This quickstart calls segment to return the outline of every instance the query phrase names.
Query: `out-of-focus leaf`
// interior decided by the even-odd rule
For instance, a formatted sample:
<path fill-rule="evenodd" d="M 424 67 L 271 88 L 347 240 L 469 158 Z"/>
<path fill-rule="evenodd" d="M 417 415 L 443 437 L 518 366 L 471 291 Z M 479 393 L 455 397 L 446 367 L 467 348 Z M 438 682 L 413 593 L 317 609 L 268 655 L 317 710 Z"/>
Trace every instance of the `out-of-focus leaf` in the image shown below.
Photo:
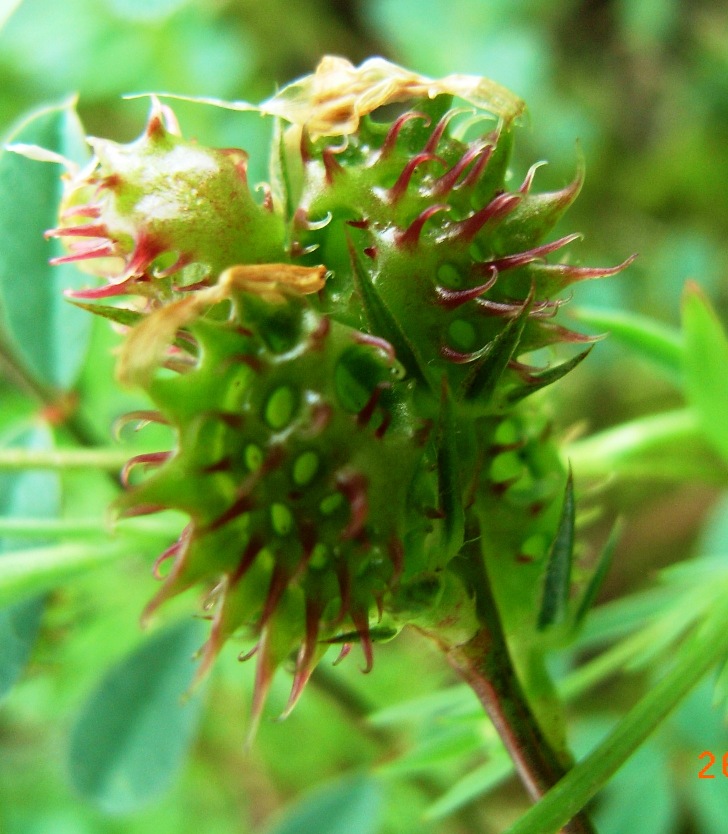
<path fill-rule="evenodd" d="M 569 598 L 574 538 L 575 505 L 572 474 L 569 472 L 564 495 L 564 501 L 557 531 L 547 562 L 541 606 L 538 619 L 538 628 L 543 629 L 561 622 L 565 619 Z"/>
<path fill-rule="evenodd" d="M 670 768 L 670 758 L 667 750 L 656 741 L 652 741 L 639 748 L 613 778 L 600 795 L 591 813 L 596 829 L 602 834 L 622 834 L 633 831 L 648 834 L 665 834 L 676 830 L 678 808 Z M 596 719 L 590 728 L 582 727 L 579 736 L 601 736 L 609 723 Z M 585 739 L 581 738 L 577 747 L 581 747 Z"/>
<path fill-rule="evenodd" d="M 701 834 L 728 834 L 728 816 L 724 813 L 728 803 L 728 781 L 722 772 L 722 758 L 728 747 L 728 729 L 725 719 L 725 712 L 715 706 L 712 682 L 709 678 L 691 693 L 671 720 L 667 729 L 672 743 L 679 743 L 682 749 L 689 753 L 688 767 L 685 771 L 685 800 L 689 803 L 697 824 L 695 830 Z M 715 763 L 708 773 L 714 775 L 713 779 L 698 779 L 698 773 L 708 762 L 706 757 L 699 759 L 699 754 L 707 749 L 716 755 Z"/>
<path fill-rule="evenodd" d="M 0 699 L 9 691 L 24 669 L 36 639 L 44 607 L 44 600 L 36 598 L 0 609 Z"/>
<path fill-rule="evenodd" d="M 441 716 L 456 717 L 475 715 L 482 717 L 482 708 L 477 701 L 471 689 L 466 685 L 458 685 L 417 698 L 408 700 L 379 710 L 368 717 L 368 721 L 376 726 L 400 726 L 404 723 L 431 721 Z"/>
<path fill-rule="evenodd" d="M 614 552 L 622 531 L 622 526 L 619 520 L 614 525 L 608 539 L 600 553 L 597 565 L 581 600 L 574 621 L 576 626 L 580 624 L 594 603 L 612 562 Z"/>
<path fill-rule="evenodd" d="M 0 605 L 8 605 L 19 599 L 50 590 L 70 578 L 90 569 L 101 566 L 129 553 L 131 548 L 129 542 L 104 542 L 96 544 L 64 544 L 14 551 L 0 558 Z"/>
<path fill-rule="evenodd" d="M 60 252 L 60 244 L 46 242 L 43 235 L 46 230 L 56 225 L 56 214 L 61 190 L 60 165 L 31 160 L 4 149 L 0 154 L 0 311 L 14 350 L 40 381 L 64 388 L 72 386 L 86 353 L 91 324 L 87 315 L 67 303 L 63 295 L 63 289 L 81 286 L 85 279 L 73 265 L 54 267 L 48 264 L 49 258 Z M 83 131 L 71 102 L 36 112 L 11 133 L 7 142 L 40 146 L 82 164 L 87 156 Z"/>
<path fill-rule="evenodd" d="M 728 494 L 725 494 L 716 504 L 711 511 L 699 537 L 696 547 L 696 552 L 706 558 L 723 556 L 726 564 L 728 564 Z"/>
<path fill-rule="evenodd" d="M 203 639 L 199 622 L 185 620 L 154 635 L 110 670 L 86 702 L 72 734 L 70 753 L 70 774 L 75 787 L 87 799 L 107 812 L 116 813 L 130 812 L 154 800 L 170 787 L 183 763 L 197 725 L 202 700 L 199 693 L 185 699 L 196 670 L 192 657 Z"/>
<path fill-rule="evenodd" d="M 645 316 L 621 310 L 579 307 L 571 313 L 580 321 L 601 331 L 607 331 L 611 338 L 618 340 L 637 354 L 665 372 L 672 379 L 676 381 L 681 377 L 683 357 L 683 341 L 679 331 Z"/>
<path fill-rule="evenodd" d="M 36 638 L 44 606 L 41 598 L 27 600 L 0 608 L 0 698 L 9 690 L 25 666 Z M 0 511 L 4 515 L 29 517 L 41 519 L 57 516 L 60 505 L 60 485 L 57 473 L 27 471 L 13 476 L 0 477 Z M 47 430 L 39 427 L 26 432 L 17 439 L 17 444 L 28 449 L 48 448 L 52 442 Z M 15 556 L 14 550 L 18 545 L 13 540 L 6 538 L 0 541 L 0 576 Z M 0 607 L 4 604 L 0 595 Z"/>
<path fill-rule="evenodd" d="M 23 0 L 0 0 L 0 30 L 4 25 Z"/>
<path fill-rule="evenodd" d="M 680 5 L 674 0 L 642 0 L 642 2 L 632 2 L 628 0 L 622 0 L 615 5 L 619 21 L 629 39 L 642 48 L 656 44 L 666 39 L 677 22 Z"/>
<path fill-rule="evenodd" d="M 728 412 L 728 340 L 716 315 L 705 296 L 696 284 L 688 282 L 683 300 L 683 327 L 685 343 L 684 366 L 686 394 L 689 401 L 699 414 L 701 426 L 708 440 L 724 460 L 728 462 L 728 424 L 725 419 Z"/>
<path fill-rule="evenodd" d="M 180 8 L 187 4 L 191 0 L 107 0 L 107 4 L 113 12 L 124 18 L 141 21 L 153 21 L 162 20 L 170 16 Z"/>
<path fill-rule="evenodd" d="M 383 792 L 379 782 L 366 775 L 355 775 L 330 784 L 295 803 L 271 829 L 268 834 L 375 834 L 379 827 L 382 811 Z"/>
<path fill-rule="evenodd" d="M 388 774 L 406 774 L 429 770 L 448 760 L 474 754 L 483 749 L 483 738 L 479 723 L 474 721 L 451 722 L 428 728 L 427 735 L 403 755 L 390 761 L 382 768 L 382 772 Z"/>
<path fill-rule="evenodd" d="M 445 793 L 428 808 L 425 815 L 427 819 L 438 819 L 447 816 L 497 786 L 513 774 L 514 766 L 506 751 L 502 749 L 490 757 L 487 763 L 478 767 L 459 780 Z"/>

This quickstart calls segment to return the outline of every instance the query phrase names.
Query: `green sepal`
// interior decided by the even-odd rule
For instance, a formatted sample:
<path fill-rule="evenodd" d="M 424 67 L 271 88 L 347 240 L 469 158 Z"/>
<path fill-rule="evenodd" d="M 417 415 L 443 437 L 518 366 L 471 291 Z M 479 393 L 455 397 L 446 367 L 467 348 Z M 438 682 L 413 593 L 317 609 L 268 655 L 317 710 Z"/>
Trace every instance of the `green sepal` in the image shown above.
<path fill-rule="evenodd" d="M 596 600 L 598 594 L 609 571 L 616 548 L 623 531 L 623 524 L 619 518 L 613 526 L 608 538 L 599 555 L 597 563 L 587 587 L 582 596 L 577 610 L 574 617 L 574 626 L 578 627 L 583 621 Z"/>
<path fill-rule="evenodd" d="M 493 396 L 509 362 L 513 357 L 519 345 L 528 318 L 530 298 L 523 306 L 518 315 L 511 319 L 490 343 L 483 355 L 474 365 L 473 369 L 461 385 L 460 394 L 465 401 L 490 409 L 494 408 Z"/>
<path fill-rule="evenodd" d="M 108 320 L 126 327 L 132 327 L 139 323 L 143 318 L 143 314 L 137 311 L 126 308 L 100 304 L 96 303 L 88 303 L 75 300 L 69 298 L 70 303 L 77 307 L 107 319 Z"/>
<path fill-rule="evenodd" d="M 408 376 L 420 382 L 426 381 L 423 358 L 418 353 L 414 345 L 408 338 L 376 289 L 367 271 L 363 266 L 353 246 L 349 243 L 351 262 L 357 289 L 364 307 L 369 331 L 378 334 L 389 342 L 394 348 L 398 360 L 405 367 Z"/>
<path fill-rule="evenodd" d="M 573 477 L 569 470 L 564 496 L 563 504 L 558 526 L 547 560 L 541 604 L 537 624 L 539 631 L 562 623 L 566 620 L 570 593 L 574 542 L 575 508 Z"/>
<path fill-rule="evenodd" d="M 516 388 L 508 392 L 505 400 L 510 404 L 514 404 L 547 386 L 552 384 L 562 378 L 581 363 L 589 354 L 594 347 L 590 347 L 573 357 L 569 360 L 540 372 L 530 374 L 523 387 Z"/>
<path fill-rule="evenodd" d="M 463 504 L 462 471 L 462 456 L 458 447 L 458 426 L 451 394 L 445 377 L 443 377 L 440 405 L 440 419 L 437 437 L 437 461 L 439 509 L 443 516 L 441 552 L 443 565 L 447 564 L 459 551 L 464 541 L 465 515 Z"/>

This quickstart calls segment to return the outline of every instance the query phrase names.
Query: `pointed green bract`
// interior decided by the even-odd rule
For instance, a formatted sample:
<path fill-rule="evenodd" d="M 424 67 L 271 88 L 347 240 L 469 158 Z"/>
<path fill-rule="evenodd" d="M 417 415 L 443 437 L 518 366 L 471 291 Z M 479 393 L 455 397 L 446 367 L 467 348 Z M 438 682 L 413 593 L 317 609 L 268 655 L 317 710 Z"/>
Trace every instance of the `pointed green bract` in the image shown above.
<path fill-rule="evenodd" d="M 581 363 L 587 350 L 543 366 L 544 347 L 593 341 L 556 323 L 562 291 L 574 283 L 619 271 L 551 263 L 578 235 L 549 240 L 550 231 L 579 193 L 584 172 L 562 190 L 538 195 L 534 188 L 537 164 L 512 186 L 508 166 L 522 101 L 492 82 L 466 75 L 429 80 L 376 58 L 357 68 L 342 59 L 326 58 L 314 75 L 297 81 L 258 108 L 238 103 L 230 106 L 277 116 L 270 184 L 253 193 L 247 184 L 245 151 L 208 149 L 180 136 L 172 110 L 155 100 L 145 134 L 130 146 L 92 139 L 95 157 L 87 169 L 69 180 L 59 225 L 49 233 L 67 242 L 70 251 L 58 262 L 78 262 L 105 281 L 76 295 L 92 300 L 123 295 L 137 296 L 130 305 L 97 307 L 99 315 L 132 327 L 119 356 L 121 381 L 147 391 L 157 410 L 144 416 L 173 429 L 175 448 L 138 456 L 124 470 L 129 489 L 116 508 L 129 516 L 172 507 L 189 515 L 189 524 L 154 568 L 164 577 L 146 617 L 168 598 L 201 585 L 213 622 L 199 672 L 205 672 L 226 639 L 241 638 L 258 662 L 253 707 L 257 720 L 274 670 L 293 655 L 292 707 L 328 646 L 360 643 L 366 670 L 373 664 L 373 644 L 412 624 L 450 646 L 468 641 L 478 629 L 478 589 L 466 561 L 484 560 L 508 639 L 529 653 L 538 626 L 560 619 L 569 600 L 564 541 L 573 506 L 563 521 L 563 471 L 539 392 Z M 386 105 L 398 105 L 396 115 L 381 117 Z"/>
<path fill-rule="evenodd" d="M 573 479 L 569 471 L 558 529 L 548 555 L 542 601 L 538 621 L 538 628 L 544 629 L 564 621 L 569 600 L 574 542 L 575 507 Z"/>

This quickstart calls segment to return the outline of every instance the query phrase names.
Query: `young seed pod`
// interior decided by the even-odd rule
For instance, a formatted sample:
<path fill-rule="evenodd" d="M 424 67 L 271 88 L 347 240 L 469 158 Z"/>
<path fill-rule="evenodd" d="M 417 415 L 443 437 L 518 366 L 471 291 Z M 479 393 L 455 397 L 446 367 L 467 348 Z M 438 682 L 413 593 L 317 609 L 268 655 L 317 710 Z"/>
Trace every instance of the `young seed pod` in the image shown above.
<path fill-rule="evenodd" d="M 295 658 L 291 707 L 328 646 L 361 643 L 365 669 L 372 668 L 372 644 L 411 624 L 451 646 L 467 642 L 478 628 L 471 541 L 477 539 L 507 631 L 515 644 L 533 632 L 549 543 L 557 530 L 565 476 L 540 398 L 529 397 L 577 366 L 586 350 L 551 366 L 533 365 L 529 353 L 554 344 L 592 341 L 556 323 L 564 288 L 579 280 L 613 274 L 621 268 L 595 269 L 548 262 L 578 235 L 549 240 L 550 231 L 579 193 L 583 172 L 561 191 L 535 194 L 535 166 L 512 188 L 506 173 L 521 101 L 492 82 L 464 75 L 432 81 L 376 58 L 357 68 L 341 59 L 326 58 L 313 75 L 299 80 L 257 109 L 278 119 L 270 187 L 259 204 L 247 188 L 245 151 L 211 150 L 180 137 L 171 111 L 155 101 L 145 134 L 129 146 L 94 139 L 91 167 L 68 182 L 58 227 L 48 233 L 66 239 L 70 251 L 58 261 L 78 261 L 107 282 L 80 294 L 89 298 L 132 294 L 144 299 L 118 359 L 121 381 L 145 390 L 175 438 L 172 450 L 131 461 L 155 470 L 130 488 L 116 506 L 127 515 L 172 508 L 188 514 L 189 524 L 159 560 L 172 562 L 147 612 L 192 586 L 202 586 L 213 623 L 200 668 L 204 673 L 225 641 L 238 634 L 254 642 L 258 666 L 254 712 L 259 715 L 273 671 L 289 656 Z M 398 103 L 400 112 L 382 117 L 382 107 Z"/>

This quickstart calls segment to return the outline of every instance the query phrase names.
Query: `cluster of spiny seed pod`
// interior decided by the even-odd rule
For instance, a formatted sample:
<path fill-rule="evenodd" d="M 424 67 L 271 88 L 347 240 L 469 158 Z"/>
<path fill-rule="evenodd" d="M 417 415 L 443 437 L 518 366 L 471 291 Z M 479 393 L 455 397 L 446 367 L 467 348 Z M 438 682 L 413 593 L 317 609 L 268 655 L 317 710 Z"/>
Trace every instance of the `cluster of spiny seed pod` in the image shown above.
<path fill-rule="evenodd" d="M 119 359 L 120 378 L 147 391 L 157 409 L 142 416 L 172 426 L 175 448 L 130 461 L 155 470 L 129 489 L 118 505 L 127 515 L 174 507 L 189 515 L 189 525 L 160 559 L 172 562 L 149 609 L 191 586 L 203 586 L 213 613 L 212 633 L 204 650 L 203 669 L 233 633 L 252 639 L 259 659 L 254 710 L 258 714 L 275 667 L 295 656 L 291 707 L 329 644 L 361 644 L 368 669 L 372 662 L 372 644 L 410 623 L 451 643 L 466 642 L 477 628 L 476 597 L 462 543 L 479 536 L 498 598 L 500 585 L 523 588 L 521 610 L 530 618 L 559 515 L 565 477 L 544 416 L 526 398 L 575 367 L 586 351 L 551 367 L 532 367 L 523 357 L 555 343 L 589 341 L 555 322 L 563 289 L 576 282 L 617 272 L 547 262 L 547 257 L 575 238 L 545 239 L 579 190 L 581 178 L 556 193 L 533 193 L 534 166 L 514 189 L 506 186 L 514 123 L 522 110 L 521 101 L 491 82 L 465 75 L 429 80 L 376 58 L 356 68 L 342 59 L 326 58 L 314 74 L 286 88 L 257 110 L 276 119 L 270 184 L 250 190 L 245 151 L 209 149 L 182 137 L 170 109 L 155 101 L 145 133 L 129 146 L 93 138 L 94 160 L 67 182 L 59 227 L 48 233 L 65 239 L 69 252 L 57 260 L 80 262 L 106 283 L 74 295 L 83 299 L 125 298 L 119 306 L 94 305 L 101 314 L 132 326 Z"/>

